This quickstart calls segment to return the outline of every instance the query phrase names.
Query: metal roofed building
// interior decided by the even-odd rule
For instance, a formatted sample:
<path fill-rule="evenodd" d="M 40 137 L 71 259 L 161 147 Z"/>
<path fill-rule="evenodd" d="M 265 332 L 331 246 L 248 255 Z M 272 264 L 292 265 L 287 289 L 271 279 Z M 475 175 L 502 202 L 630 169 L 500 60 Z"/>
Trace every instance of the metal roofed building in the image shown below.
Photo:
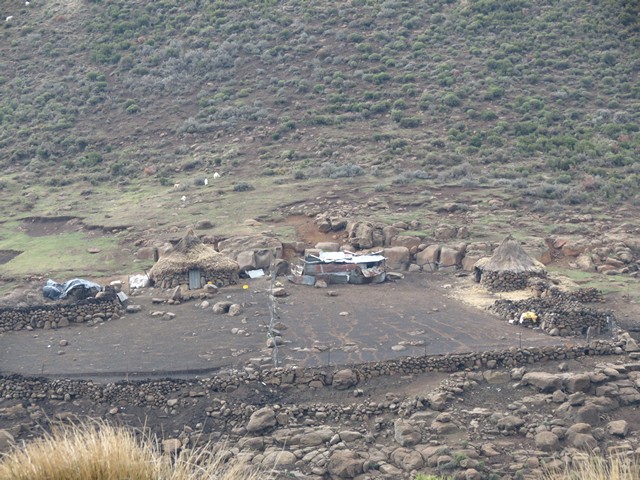
<path fill-rule="evenodd" d="M 289 279 L 295 283 L 310 285 L 314 285 L 317 280 L 322 280 L 329 284 L 344 284 L 349 283 L 354 284 L 381 283 L 385 281 L 386 277 L 385 263 L 386 257 L 378 253 L 358 255 L 350 252 L 319 252 L 311 254 L 306 254 L 303 260 L 291 266 L 292 274 Z"/>

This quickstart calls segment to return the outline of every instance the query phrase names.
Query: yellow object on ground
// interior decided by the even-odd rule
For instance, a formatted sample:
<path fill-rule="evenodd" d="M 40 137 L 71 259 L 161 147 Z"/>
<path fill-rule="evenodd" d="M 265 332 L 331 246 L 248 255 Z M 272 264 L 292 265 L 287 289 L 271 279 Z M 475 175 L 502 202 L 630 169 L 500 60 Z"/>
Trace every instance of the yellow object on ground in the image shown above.
<path fill-rule="evenodd" d="M 527 311 L 527 312 L 522 313 L 520 317 L 520 323 L 522 323 L 526 320 L 528 320 L 534 323 L 536 323 L 538 318 L 538 316 L 535 312 L 531 311 Z"/>

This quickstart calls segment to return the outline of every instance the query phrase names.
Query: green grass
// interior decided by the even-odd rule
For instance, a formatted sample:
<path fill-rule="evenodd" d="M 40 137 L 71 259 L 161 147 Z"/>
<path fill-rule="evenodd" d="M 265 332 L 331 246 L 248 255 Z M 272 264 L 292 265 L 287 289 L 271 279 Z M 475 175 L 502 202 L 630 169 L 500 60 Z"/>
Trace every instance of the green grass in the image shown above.
<path fill-rule="evenodd" d="M 98 236 L 93 237 L 79 232 L 71 232 L 39 237 L 31 237 L 23 233 L 16 232 L 0 241 L 0 249 L 9 249 L 24 252 L 2 266 L 3 272 L 8 275 L 24 276 L 43 273 L 70 274 L 74 276 L 83 276 L 104 272 L 111 272 L 122 266 L 115 263 L 115 254 L 118 247 L 118 238 Z M 88 253 L 87 248 L 101 249 L 100 253 L 94 254 Z"/>
<path fill-rule="evenodd" d="M 605 295 L 613 293 L 621 293 L 626 294 L 628 290 L 634 291 L 637 287 L 637 280 L 623 275 L 609 276 L 596 272 L 586 272 L 581 270 L 569 269 L 560 269 L 551 265 L 548 269 L 551 273 L 557 273 L 566 276 L 584 288 L 596 288 L 602 291 Z"/>

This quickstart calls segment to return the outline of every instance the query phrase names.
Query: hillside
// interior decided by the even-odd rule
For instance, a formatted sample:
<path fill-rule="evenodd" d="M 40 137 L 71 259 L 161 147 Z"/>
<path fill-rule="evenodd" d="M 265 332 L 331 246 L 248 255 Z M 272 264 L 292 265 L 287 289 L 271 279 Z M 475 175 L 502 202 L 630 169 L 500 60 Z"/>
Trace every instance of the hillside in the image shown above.
<path fill-rule="evenodd" d="M 0 206 L 7 215 L 0 226 L 0 250 L 17 251 L 22 220 L 63 215 L 82 218 L 88 225 L 116 232 L 159 227 L 155 235 L 194 222 L 206 207 L 221 232 L 234 232 L 239 218 L 270 218 L 278 206 L 312 199 L 328 189 L 343 188 L 371 194 L 402 191 L 421 198 L 442 187 L 455 187 L 471 197 L 501 198 L 507 208 L 552 215 L 561 210 L 588 212 L 606 218 L 622 206 L 637 207 L 640 179 L 639 3 L 623 0 L 599 2 L 509 0 L 439 1 L 182 1 L 66 1 L 3 2 L 0 50 Z M 168 205 L 178 204 L 186 189 L 203 204 L 182 209 L 177 219 L 167 216 Z M 210 194 L 193 193 L 216 172 L 230 178 Z M 15 275 L 39 272 L 42 268 L 26 265 L 10 270 Z M 107 272 L 125 264 L 110 258 L 100 268 Z M 103 250 L 117 243 L 103 240 Z"/>

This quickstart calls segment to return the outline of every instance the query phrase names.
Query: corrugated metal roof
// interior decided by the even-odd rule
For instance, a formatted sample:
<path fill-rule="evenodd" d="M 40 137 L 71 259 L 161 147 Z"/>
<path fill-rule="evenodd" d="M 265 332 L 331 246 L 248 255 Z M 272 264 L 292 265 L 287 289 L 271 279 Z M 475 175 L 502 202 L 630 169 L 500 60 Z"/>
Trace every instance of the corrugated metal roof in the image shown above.
<path fill-rule="evenodd" d="M 377 254 L 357 255 L 347 252 L 320 252 L 318 256 L 312 256 L 325 263 L 343 263 L 356 264 L 382 262 L 387 258 L 382 255 Z"/>

